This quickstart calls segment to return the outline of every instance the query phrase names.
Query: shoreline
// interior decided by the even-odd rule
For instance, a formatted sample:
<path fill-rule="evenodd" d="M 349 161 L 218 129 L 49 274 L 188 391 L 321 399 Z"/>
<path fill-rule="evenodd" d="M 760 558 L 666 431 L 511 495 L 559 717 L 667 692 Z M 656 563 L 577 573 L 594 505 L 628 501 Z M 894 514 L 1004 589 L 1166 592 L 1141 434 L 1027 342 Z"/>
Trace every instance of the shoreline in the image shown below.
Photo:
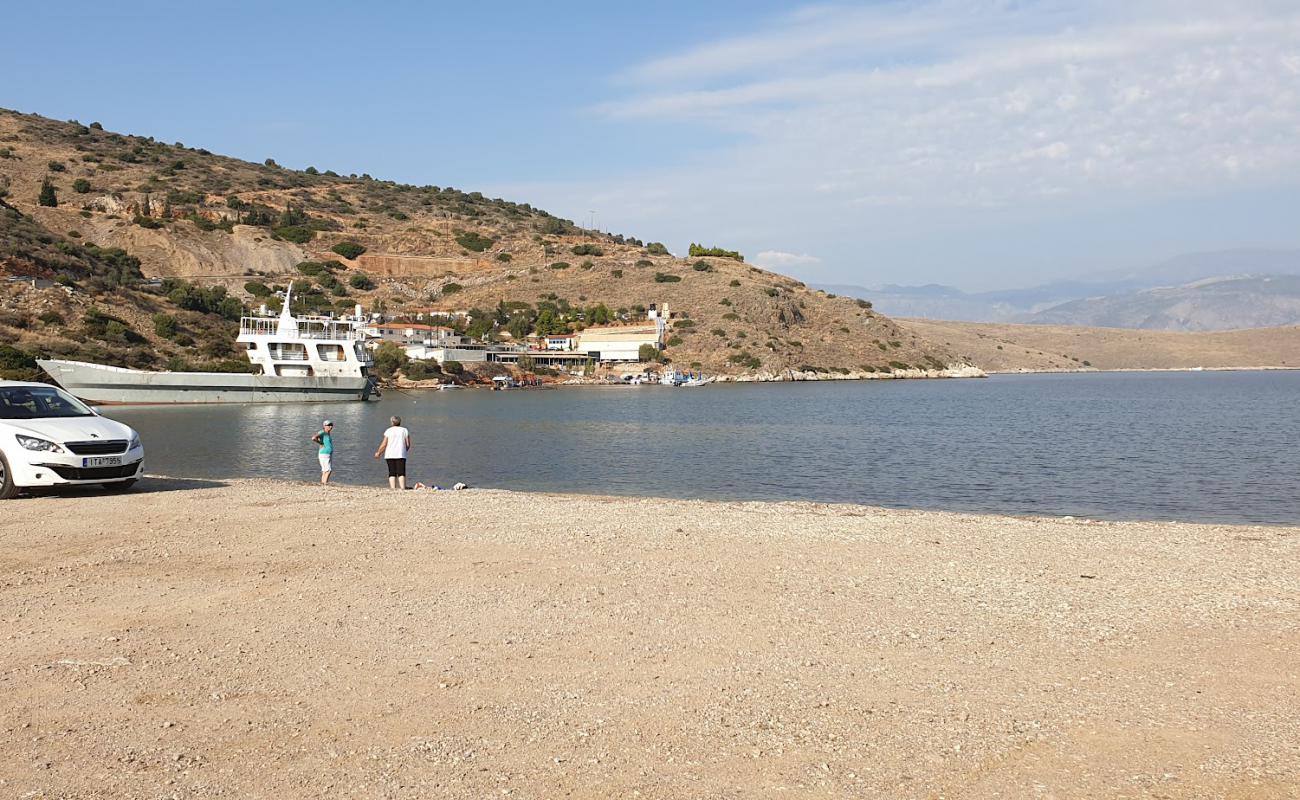
<path fill-rule="evenodd" d="M 932 370 L 903 373 L 859 373 L 855 371 L 848 374 L 798 373 L 798 377 L 789 377 L 788 371 L 775 375 L 717 375 L 714 384 L 748 384 L 901 380 L 935 380 L 990 377 L 1000 375 L 1029 375 L 1190 372 L 1263 372 L 1300 370 L 1300 366 L 1257 366 L 1110 368 L 1083 367 L 1075 369 L 989 369 L 973 367 L 968 371 Z M 515 387 L 530 389 L 543 389 L 592 386 L 622 386 L 617 382 L 572 377 L 567 379 L 548 382 L 538 387 Z M 403 380 L 396 384 L 396 389 L 403 391 L 437 391 L 441 383 L 436 381 L 413 381 Z M 488 384 L 461 384 L 463 389 L 492 390 Z M 394 387 L 382 383 L 381 389 Z"/>
<path fill-rule="evenodd" d="M 802 502 L 722 502 L 501 491 L 409 492 L 264 480 L 206 481 L 153 478 L 131 494 L 40 497 L 7 502 L 0 524 L 0 600 L 8 635 L 0 656 L 0 794 L 19 796 L 384 796 L 393 798 L 515 796 L 957 796 L 975 798 L 1034 796 L 1291 797 L 1300 791 L 1294 720 L 1300 716 L 1300 528 L 1001 517 Z"/>

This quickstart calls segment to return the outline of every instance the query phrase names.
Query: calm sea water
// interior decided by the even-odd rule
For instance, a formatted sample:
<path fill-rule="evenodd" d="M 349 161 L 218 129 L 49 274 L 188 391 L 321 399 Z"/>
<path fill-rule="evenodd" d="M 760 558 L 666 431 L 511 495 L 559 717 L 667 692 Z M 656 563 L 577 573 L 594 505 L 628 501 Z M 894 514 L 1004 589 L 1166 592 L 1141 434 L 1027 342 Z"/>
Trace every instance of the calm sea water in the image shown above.
<path fill-rule="evenodd" d="M 700 389 L 649 387 L 587 387 L 538 391 L 387 393 L 380 402 L 346 404 L 111 408 L 106 413 L 139 428 L 146 442 L 149 472 L 197 478 L 262 477 L 317 479 L 318 469 L 311 437 L 326 414 L 336 422 L 335 479 L 346 483 L 384 484 L 384 464 L 371 458 L 391 414 L 401 415 L 414 436 L 409 478 L 447 486 L 459 480 L 478 487 L 699 498 L 812 500 L 929 509 L 1099 517 L 1300 524 L 1300 372 L 1209 372 L 999 376 L 984 380 L 847 382 L 711 386 Z"/>

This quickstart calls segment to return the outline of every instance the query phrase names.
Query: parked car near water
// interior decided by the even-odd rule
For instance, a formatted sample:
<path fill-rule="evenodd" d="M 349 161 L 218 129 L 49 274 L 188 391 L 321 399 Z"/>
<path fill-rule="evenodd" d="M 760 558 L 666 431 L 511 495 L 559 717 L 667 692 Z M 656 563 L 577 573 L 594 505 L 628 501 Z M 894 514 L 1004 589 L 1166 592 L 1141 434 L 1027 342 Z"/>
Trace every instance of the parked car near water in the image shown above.
<path fill-rule="evenodd" d="M 101 485 L 109 489 L 126 490 L 143 475 L 144 448 L 137 433 L 127 425 L 105 418 L 63 390 L 48 384 L 0 381 L 0 499 L 9 499 L 25 488 L 88 485 Z"/>

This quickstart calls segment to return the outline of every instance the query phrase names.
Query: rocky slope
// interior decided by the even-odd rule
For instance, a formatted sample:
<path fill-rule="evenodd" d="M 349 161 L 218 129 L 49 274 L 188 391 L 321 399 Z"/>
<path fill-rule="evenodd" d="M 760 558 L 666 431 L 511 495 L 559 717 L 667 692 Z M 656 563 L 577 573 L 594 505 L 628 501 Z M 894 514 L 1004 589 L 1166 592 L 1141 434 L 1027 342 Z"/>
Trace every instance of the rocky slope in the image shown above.
<path fill-rule="evenodd" d="M 0 185 L 14 214 L 0 218 L 0 273 L 43 276 L 78 283 L 66 266 L 33 260 L 30 241 L 64 254 L 95 247 L 119 248 L 138 260 L 145 278 L 177 278 L 207 289 L 219 285 L 244 304 L 260 303 L 266 289 L 296 281 L 308 309 L 341 310 L 357 303 L 402 318 L 426 309 L 482 311 L 499 317 L 494 335 L 508 329 L 537 331 L 537 317 L 548 308 L 564 327 L 580 328 L 605 312 L 634 319 L 650 303 L 667 304 L 675 316 L 666 357 L 676 364 L 752 379 L 935 374 L 964 367 L 956 352 L 901 327 L 872 310 L 869 303 L 810 289 L 797 281 L 727 257 L 679 258 L 633 237 L 588 231 L 531 206 L 446 187 L 408 185 L 311 169 L 299 171 L 218 156 L 205 150 L 104 131 L 101 127 L 0 110 Z M 9 288 L 4 292 L 0 333 L 30 350 L 89 348 L 109 361 L 128 361 L 77 321 L 91 305 L 108 307 L 142 339 L 133 343 L 132 363 L 221 358 L 215 333 L 207 338 L 210 355 L 199 353 L 200 337 L 184 333 L 179 341 L 150 333 L 153 314 L 186 312 L 173 287 L 143 292 L 130 282 L 109 290 L 90 285 L 51 289 Z M 67 310 L 62 326 L 37 321 L 46 305 Z M 53 207 L 39 202 L 46 184 L 53 191 Z M 231 326 L 218 317 L 209 327 Z"/>

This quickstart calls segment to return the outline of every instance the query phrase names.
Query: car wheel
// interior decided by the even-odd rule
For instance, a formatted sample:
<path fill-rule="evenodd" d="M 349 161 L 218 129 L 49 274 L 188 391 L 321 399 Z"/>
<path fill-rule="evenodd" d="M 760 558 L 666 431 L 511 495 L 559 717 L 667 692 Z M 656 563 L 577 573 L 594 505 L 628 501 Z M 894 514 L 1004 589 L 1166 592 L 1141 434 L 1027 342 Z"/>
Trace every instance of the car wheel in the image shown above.
<path fill-rule="evenodd" d="M 18 492 L 18 488 L 16 485 L 8 463 L 2 452 L 0 454 L 0 500 L 7 499 L 11 499 L 17 496 Z"/>
<path fill-rule="evenodd" d="M 131 479 L 131 480 L 109 483 L 102 484 L 103 488 L 109 491 L 116 492 L 124 492 L 132 488 L 136 483 L 138 479 Z"/>

